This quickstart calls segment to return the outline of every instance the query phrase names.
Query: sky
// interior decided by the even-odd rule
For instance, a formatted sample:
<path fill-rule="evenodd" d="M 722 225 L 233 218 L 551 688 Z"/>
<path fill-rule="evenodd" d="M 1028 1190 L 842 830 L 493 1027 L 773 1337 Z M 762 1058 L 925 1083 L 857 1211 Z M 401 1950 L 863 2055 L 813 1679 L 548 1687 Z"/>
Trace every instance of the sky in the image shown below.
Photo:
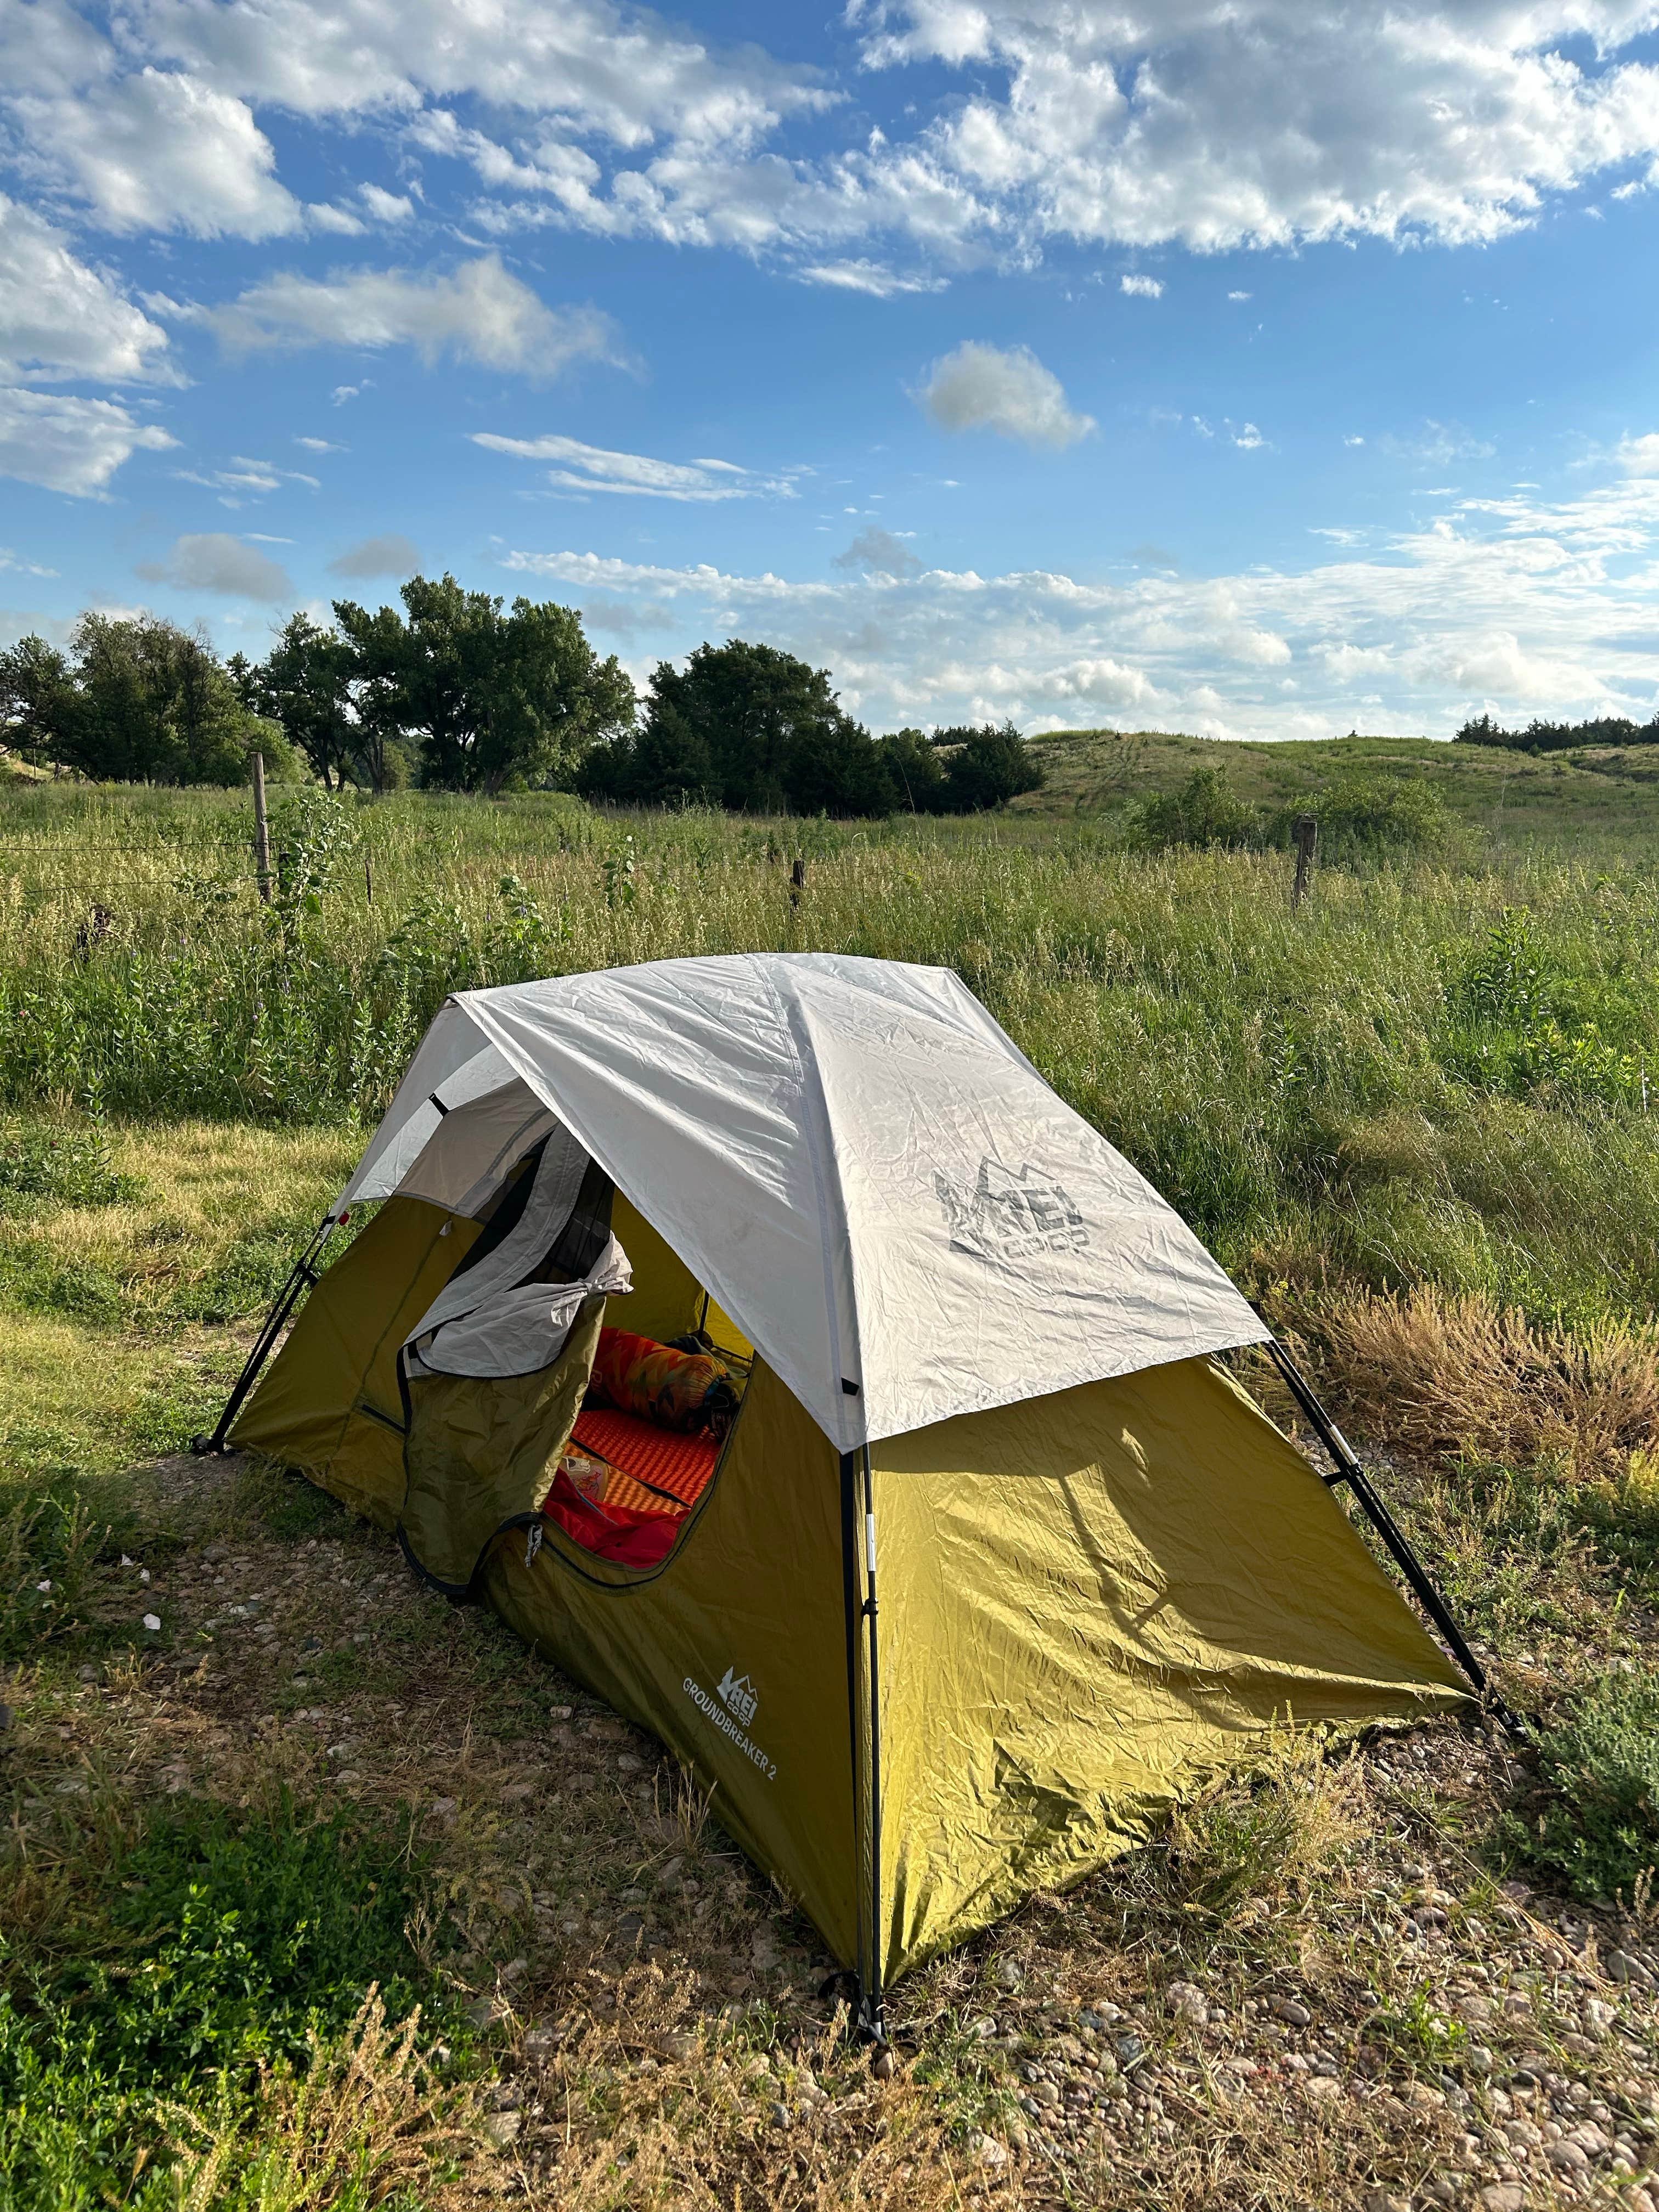
<path fill-rule="evenodd" d="M 662 15 L 603 0 L 0 0 L 0 643 L 33 630 L 62 642 L 83 608 L 164 614 L 257 658 L 292 611 L 387 599 L 413 571 L 580 607 L 591 638 L 644 683 L 656 661 L 732 635 L 776 644 L 830 670 L 845 706 L 876 730 L 1011 717 L 1026 730 L 1161 727 L 1225 737 L 1451 733 L 1468 715 L 1648 718 L 1659 704 L 1659 0 L 853 0 L 841 11 L 706 1 Z"/>

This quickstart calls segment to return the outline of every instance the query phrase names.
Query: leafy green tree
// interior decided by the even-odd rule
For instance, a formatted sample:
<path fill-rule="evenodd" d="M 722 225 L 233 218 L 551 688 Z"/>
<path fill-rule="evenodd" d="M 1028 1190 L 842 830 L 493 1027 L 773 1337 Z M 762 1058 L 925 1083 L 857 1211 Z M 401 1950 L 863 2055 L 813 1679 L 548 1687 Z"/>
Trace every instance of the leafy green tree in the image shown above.
<path fill-rule="evenodd" d="M 906 728 L 878 740 L 878 749 L 895 793 L 897 811 L 919 814 L 940 812 L 944 808 L 945 775 L 938 750 L 920 729 Z"/>
<path fill-rule="evenodd" d="M 950 749 L 939 811 L 957 813 L 987 811 L 1006 805 L 1012 798 L 1042 787 L 1045 779 L 1042 767 L 1030 757 L 1018 728 L 1010 720 L 1000 726 L 956 727 L 934 732 L 933 746 Z"/>
<path fill-rule="evenodd" d="M 363 746 L 353 696 L 356 657 L 352 646 L 335 631 L 324 629 L 301 611 L 291 616 L 267 659 L 259 667 L 245 672 L 233 664 L 229 672 L 251 703 L 278 722 L 289 742 L 301 752 L 325 789 L 337 789 L 367 765 L 371 787 L 380 789 Z"/>
<path fill-rule="evenodd" d="M 353 602 L 335 602 L 335 617 L 354 653 L 359 721 L 383 748 L 395 731 L 418 739 L 424 782 L 440 787 L 492 794 L 507 787 L 568 781 L 587 749 L 631 727 L 635 704 L 633 686 L 614 656 L 602 662 L 593 653 L 574 610 L 519 598 L 505 615 L 500 598 L 464 589 L 447 574 L 436 581 L 416 576 L 402 587 L 404 614 L 386 606 L 373 614 Z"/>
<path fill-rule="evenodd" d="M 235 684 L 204 636 L 149 616 L 123 620 L 89 612 L 77 623 L 68 659 L 33 638 L 8 655 L 7 690 L 21 704 L 15 709 L 32 752 L 96 779 L 173 784 L 234 784 L 246 778 L 251 750 L 262 741 L 263 726 L 239 697 Z"/>
<path fill-rule="evenodd" d="M 738 811 L 872 815 L 889 812 L 897 802 L 895 787 L 873 738 L 840 708 L 828 673 L 776 648 L 732 640 L 698 647 L 684 671 L 661 661 L 652 676 L 643 726 L 636 738 L 595 754 L 585 767 L 581 787 L 592 795 L 646 805 L 693 795 Z"/>
<path fill-rule="evenodd" d="M 37 635 L 30 635 L 0 653 L 0 741 L 36 763 L 53 759 L 55 741 L 66 742 L 80 704 L 66 656 Z"/>

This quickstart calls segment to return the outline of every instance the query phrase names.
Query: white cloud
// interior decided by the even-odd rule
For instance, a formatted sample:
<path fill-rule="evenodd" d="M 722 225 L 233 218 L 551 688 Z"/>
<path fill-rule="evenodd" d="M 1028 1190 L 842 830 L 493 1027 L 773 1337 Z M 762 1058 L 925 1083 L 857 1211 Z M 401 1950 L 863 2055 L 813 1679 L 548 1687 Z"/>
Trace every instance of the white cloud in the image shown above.
<path fill-rule="evenodd" d="M 1650 433 L 1636 437 L 1626 436 L 1620 444 L 1617 458 L 1627 474 L 1639 477 L 1659 477 L 1659 433 Z"/>
<path fill-rule="evenodd" d="M 1229 301 L 1240 303 L 1249 301 L 1253 295 L 1249 290 L 1234 289 L 1228 292 L 1227 296 Z"/>
<path fill-rule="evenodd" d="M 354 579 L 390 575 L 409 578 L 418 572 L 422 565 L 420 550 L 408 537 L 392 532 L 356 543 L 328 564 L 331 574 Z"/>
<path fill-rule="evenodd" d="M 1492 458 L 1496 449 L 1492 444 L 1477 437 L 1459 424 L 1440 422 L 1431 418 L 1425 421 L 1420 433 L 1408 436 L 1388 436 L 1379 441 L 1385 451 L 1395 457 L 1431 468 L 1443 468 L 1457 461 Z"/>
<path fill-rule="evenodd" d="M 358 215 L 337 204 L 317 203 L 307 205 L 306 214 L 309 227 L 314 230 L 338 235 L 358 236 L 366 234 L 368 225 Z"/>
<path fill-rule="evenodd" d="M 31 208 L 0 195 L 0 377 L 11 381 L 50 380 L 83 376 L 106 381 L 177 381 L 177 375 L 166 361 L 167 332 L 125 297 L 109 275 L 88 266 L 72 252 L 63 234 Z"/>
<path fill-rule="evenodd" d="M 282 566 L 235 535 L 216 532 L 179 536 L 165 563 L 140 563 L 136 572 L 143 580 L 167 583 L 179 589 L 201 591 L 266 603 L 288 603 L 294 598 L 293 585 Z"/>
<path fill-rule="evenodd" d="M 229 466 L 210 470 L 179 470 L 174 472 L 179 480 L 218 492 L 222 505 L 234 508 L 241 506 L 248 497 L 267 495 L 280 489 L 284 483 L 298 483 L 313 490 L 320 489 L 319 478 L 306 472 L 283 469 L 276 465 L 252 456 L 233 456 Z"/>
<path fill-rule="evenodd" d="M 546 472 L 546 481 L 561 489 L 665 498 L 680 502 L 714 503 L 763 496 L 796 496 L 793 481 L 787 476 L 767 477 L 725 460 L 705 459 L 684 464 L 599 448 L 556 433 L 521 440 L 493 433 L 470 433 L 472 443 L 521 459 L 558 463 Z"/>
<path fill-rule="evenodd" d="M 364 269 L 337 270 L 321 281 L 290 272 L 263 279 L 227 307 L 207 311 L 205 317 L 233 351 L 262 347 L 329 344 L 369 349 L 410 343 L 430 362 L 444 355 L 487 368 L 549 379 L 583 358 L 617 362 L 622 357 L 619 337 L 611 319 L 592 307 L 550 309 L 493 253 L 463 264 L 450 275 Z M 337 400 L 359 387 L 339 386 Z"/>
<path fill-rule="evenodd" d="M 1650 610 L 1659 569 L 1659 478 L 1620 476 L 1573 501 L 1466 500 L 1425 529 L 1377 540 L 1375 551 L 1342 545 L 1301 572 L 1260 568 L 1208 580 L 1145 569 L 1124 582 L 1088 582 L 1059 573 L 893 568 L 869 559 L 823 580 L 629 562 L 574 551 L 514 551 L 504 565 L 609 607 L 647 605 L 666 651 L 684 652 L 708 635 L 757 635 L 832 670 L 849 706 L 879 726 L 991 714 L 1084 726 L 1102 715 L 1158 715 L 1158 726 L 1264 738 L 1325 735 L 1350 727 L 1363 685 L 1370 727 L 1449 734 L 1471 712 L 1650 714 L 1659 695 L 1659 639 Z"/>
<path fill-rule="evenodd" d="M 863 258 L 806 264 L 794 272 L 799 280 L 823 287 L 860 292 L 883 300 L 906 294 L 942 291 L 947 288 L 949 279 L 921 274 L 901 274 L 883 264 Z"/>
<path fill-rule="evenodd" d="M 1004 349 L 983 342 L 967 341 L 933 363 L 917 398 L 934 423 L 947 430 L 987 429 L 1034 447 L 1063 448 L 1078 441 L 1095 428 L 1093 419 L 1070 408 L 1060 380 L 1024 345 Z"/>
<path fill-rule="evenodd" d="M 1125 273 L 1120 277 L 1120 291 L 1126 295 L 1157 299 L 1163 295 L 1164 286 L 1162 281 L 1145 275 Z"/>
<path fill-rule="evenodd" d="M 0 547 L 0 571 L 28 574 L 42 578 L 55 578 L 61 573 L 54 568 L 23 559 L 10 548 Z"/>
<path fill-rule="evenodd" d="M 1246 422 L 1237 430 L 1231 433 L 1232 443 L 1238 448 L 1243 450 L 1259 450 L 1267 446 L 1267 441 L 1253 422 Z"/>
<path fill-rule="evenodd" d="M 394 194 L 370 182 L 365 182 L 359 186 L 360 197 L 372 216 L 383 223 L 398 224 L 409 221 L 415 213 L 414 201 L 410 196 Z"/>
<path fill-rule="evenodd" d="M 76 497 L 100 495 L 112 475 L 137 450 L 167 450 L 177 441 L 159 426 L 139 422 L 118 403 L 68 395 L 0 386 L 0 473 Z"/>
<path fill-rule="evenodd" d="M 307 451 L 319 454 L 345 451 L 347 447 L 342 444 L 313 436 L 296 434 L 292 441 Z"/>
<path fill-rule="evenodd" d="M 834 558 L 834 567 L 901 579 L 921 573 L 923 564 L 910 551 L 902 537 L 873 523 L 855 536 L 846 550 Z"/>
<path fill-rule="evenodd" d="M 343 405 L 359 396 L 364 386 L 355 385 L 341 385 L 334 387 L 331 396 L 332 404 L 337 406 Z"/>
<path fill-rule="evenodd" d="M 275 177 L 275 152 L 243 101 L 216 91 L 194 76 L 147 67 L 129 76 L 98 84 L 73 97 L 26 96 L 13 105 L 18 127 L 37 165 L 88 204 L 94 218 L 113 231 L 181 230 L 200 237 L 235 235 L 255 240 L 297 232 L 303 225 L 302 210 Z"/>

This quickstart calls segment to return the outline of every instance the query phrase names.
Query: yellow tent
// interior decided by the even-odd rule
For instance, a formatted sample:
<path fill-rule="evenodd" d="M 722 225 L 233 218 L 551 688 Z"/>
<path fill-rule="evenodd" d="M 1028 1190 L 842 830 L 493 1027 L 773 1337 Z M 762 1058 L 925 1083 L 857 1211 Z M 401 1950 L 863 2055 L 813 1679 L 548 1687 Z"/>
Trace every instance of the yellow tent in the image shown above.
<path fill-rule="evenodd" d="M 441 1012 L 363 1160 L 279 1301 L 214 1440 L 280 1456 L 397 1534 L 415 1567 L 452 1595 L 490 1601 L 536 1648 L 660 1739 L 710 1788 L 720 1823 L 799 1904 L 860 1984 L 866 2026 L 878 2033 L 884 1985 L 1042 1887 L 1060 1887 L 1143 1838 L 1173 1799 L 1284 1720 L 1353 1722 L 1457 1708 L 1471 1688 L 1365 1548 L 1322 1476 L 1254 1405 L 1215 1356 L 1268 1334 L 1209 1255 L 1139 1176 L 1060 1101 L 949 971 L 817 955 L 677 961 L 459 996 Z M 724 1438 L 645 1436 L 648 1452 L 706 1454 L 696 1494 L 655 1490 L 608 1553 L 577 1512 L 600 1347 L 641 1339 L 727 1381 Z M 1478 1689 L 1480 1671 L 1334 1430 L 1326 1441 Z M 334 1266 L 319 1268 L 320 1245 L 353 1206 L 381 1205 Z M 310 1291 L 277 1354 L 252 1388 L 301 1293 Z"/>

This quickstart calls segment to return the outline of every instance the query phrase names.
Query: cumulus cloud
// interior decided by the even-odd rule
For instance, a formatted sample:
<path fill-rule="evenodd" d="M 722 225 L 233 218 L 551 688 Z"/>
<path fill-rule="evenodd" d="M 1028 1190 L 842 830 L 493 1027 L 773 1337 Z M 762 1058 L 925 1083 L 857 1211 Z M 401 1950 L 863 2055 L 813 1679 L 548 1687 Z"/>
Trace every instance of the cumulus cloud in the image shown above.
<path fill-rule="evenodd" d="M 74 496 L 94 496 L 102 493 L 112 475 L 136 451 L 170 449 L 177 441 L 161 428 L 137 421 L 123 405 L 105 400 L 16 388 L 0 387 L 0 473 Z"/>
<path fill-rule="evenodd" d="M 685 651 L 702 637 L 762 623 L 769 640 L 834 672 L 849 708 L 878 726 L 1011 715 L 1030 725 L 1087 726 L 1103 717 L 1158 717 L 1158 726 L 1262 738 L 1326 735 L 1351 727 L 1362 690 L 1371 728 L 1449 733 L 1470 713 L 1628 711 L 1644 719 L 1659 693 L 1659 635 L 1651 620 L 1650 579 L 1659 556 L 1659 478 L 1614 475 L 1608 483 L 1570 501 L 1465 500 L 1425 530 L 1376 538 L 1375 550 L 1341 546 L 1299 572 L 1256 568 L 1216 579 L 1141 571 L 1125 581 L 1087 581 L 1052 571 L 892 570 L 865 559 L 826 580 L 632 562 L 573 550 L 511 552 L 506 567 L 554 583 L 585 604 L 648 606 L 670 651 Z"/>
<path fill-rule="evenodd" d="M 1096 428 L 1093 418 L 1071 409 L 1059 379 L 1024 345 L 1005 349 L 983 342 L 967 341 L 933 363 L 917 396 L 925 411 L 939 427 L 950 430 L 987 429 L 1031 446 L 1062 449 L 1078 441 Z"/>
<path fill-rule="evenodd" d="M 329 563 L 329 573 L 345 579 L 362 579 L 394 574 L 406 579 L 420 571 L 421 552 L 410 539 L 399 533 L 389 532 L 363 539 L 354 544 Z"/>
<path fill-rule="evenodd" d="M 836 557 L 833 565 L 839 568 L 857 569 L 900 579 L 921 573 L 922 563 L 909 551 L 902 537 L 873 523 L 855 536 L 847 550 Z"/>
<path fill-rule="evenodd" d="M 1649 433 L 1635 437 L 1626 436 L 1620 443 L 1618 452 L 1619 461 L 1626 472 L 1632 477 L 1659 477 L 1659 433 Z"/>
<path fill-rule="evenodd" d="M 289 603 L 294 598 L 293 586 L 283 567 L 242 539 L 227 532 L 180 535 L 166 562 L 141 563 L 135 571 L 145 582 L 165 582 L 180 589 L 203 591 L 264 603 Z"/>
<path fill-rule="evenodd" d="M 429 362 L 447 356 L 486 368 L 550 379 L 584 358 L 616 362 L 622 358 L 619 336 L 610 317 L 592 307 L 551 309 L 491 253 L 463 264 L 450 275 L 364 269 L 337 270 L 320 281 L 290 271 L 263 280 L 224 307 L 206 311 L 204 316 L 231 350 L 328 344 L 373 349 L 410 343 Z M 337 399 L 354 389 L 341 386 Z"/>
<path fill-rule="evenodd" d="M 682 502 L 714 503 L 763 496 L 793 497 L 796 489 L 788 476 L 768 477 L 722 459 L 705 459 L 683 463 L 599 448 L 556 433 L 525 440 L 491 433 L 471 433 L 472 442 L 485 449 L 526 460 L 550 460 L 558 465 L 546 471 L 546 482 L 562 490 L 659 497 Z"/>
<path fill-rule="evenodd" d="M 167 361 L 167 333 L 126 298 L 111 276 L 78 259 L 61 232 L 33 210 L 0 194 L 0 377 L 11 381 L 54 380 L 82 375 L 106 382 L 178 380 Z"/>
<path fill-rule="evenodd" d="M 146 66 L 132 75 L 89 88 L 75 96 L 25 96 L 13 106 L 17 125 L 40 167 L 87 204 L 95 219 L 112 231 L 180 230 L 202 237 L 235 235 L 255 240 L 296 232 L 303 226 L 303 210 L 275 176 L 275 153 L 246 104 L 186 74 Z"/>
<path fill-rule="evenodd" d="M 1162 297 L 1164 288 L 1163 282 L 1146 275 L 1135 274 L 1123 274 L 1120 279 L 1120 291 L 1126 295 L 1157 299 Z"/>

